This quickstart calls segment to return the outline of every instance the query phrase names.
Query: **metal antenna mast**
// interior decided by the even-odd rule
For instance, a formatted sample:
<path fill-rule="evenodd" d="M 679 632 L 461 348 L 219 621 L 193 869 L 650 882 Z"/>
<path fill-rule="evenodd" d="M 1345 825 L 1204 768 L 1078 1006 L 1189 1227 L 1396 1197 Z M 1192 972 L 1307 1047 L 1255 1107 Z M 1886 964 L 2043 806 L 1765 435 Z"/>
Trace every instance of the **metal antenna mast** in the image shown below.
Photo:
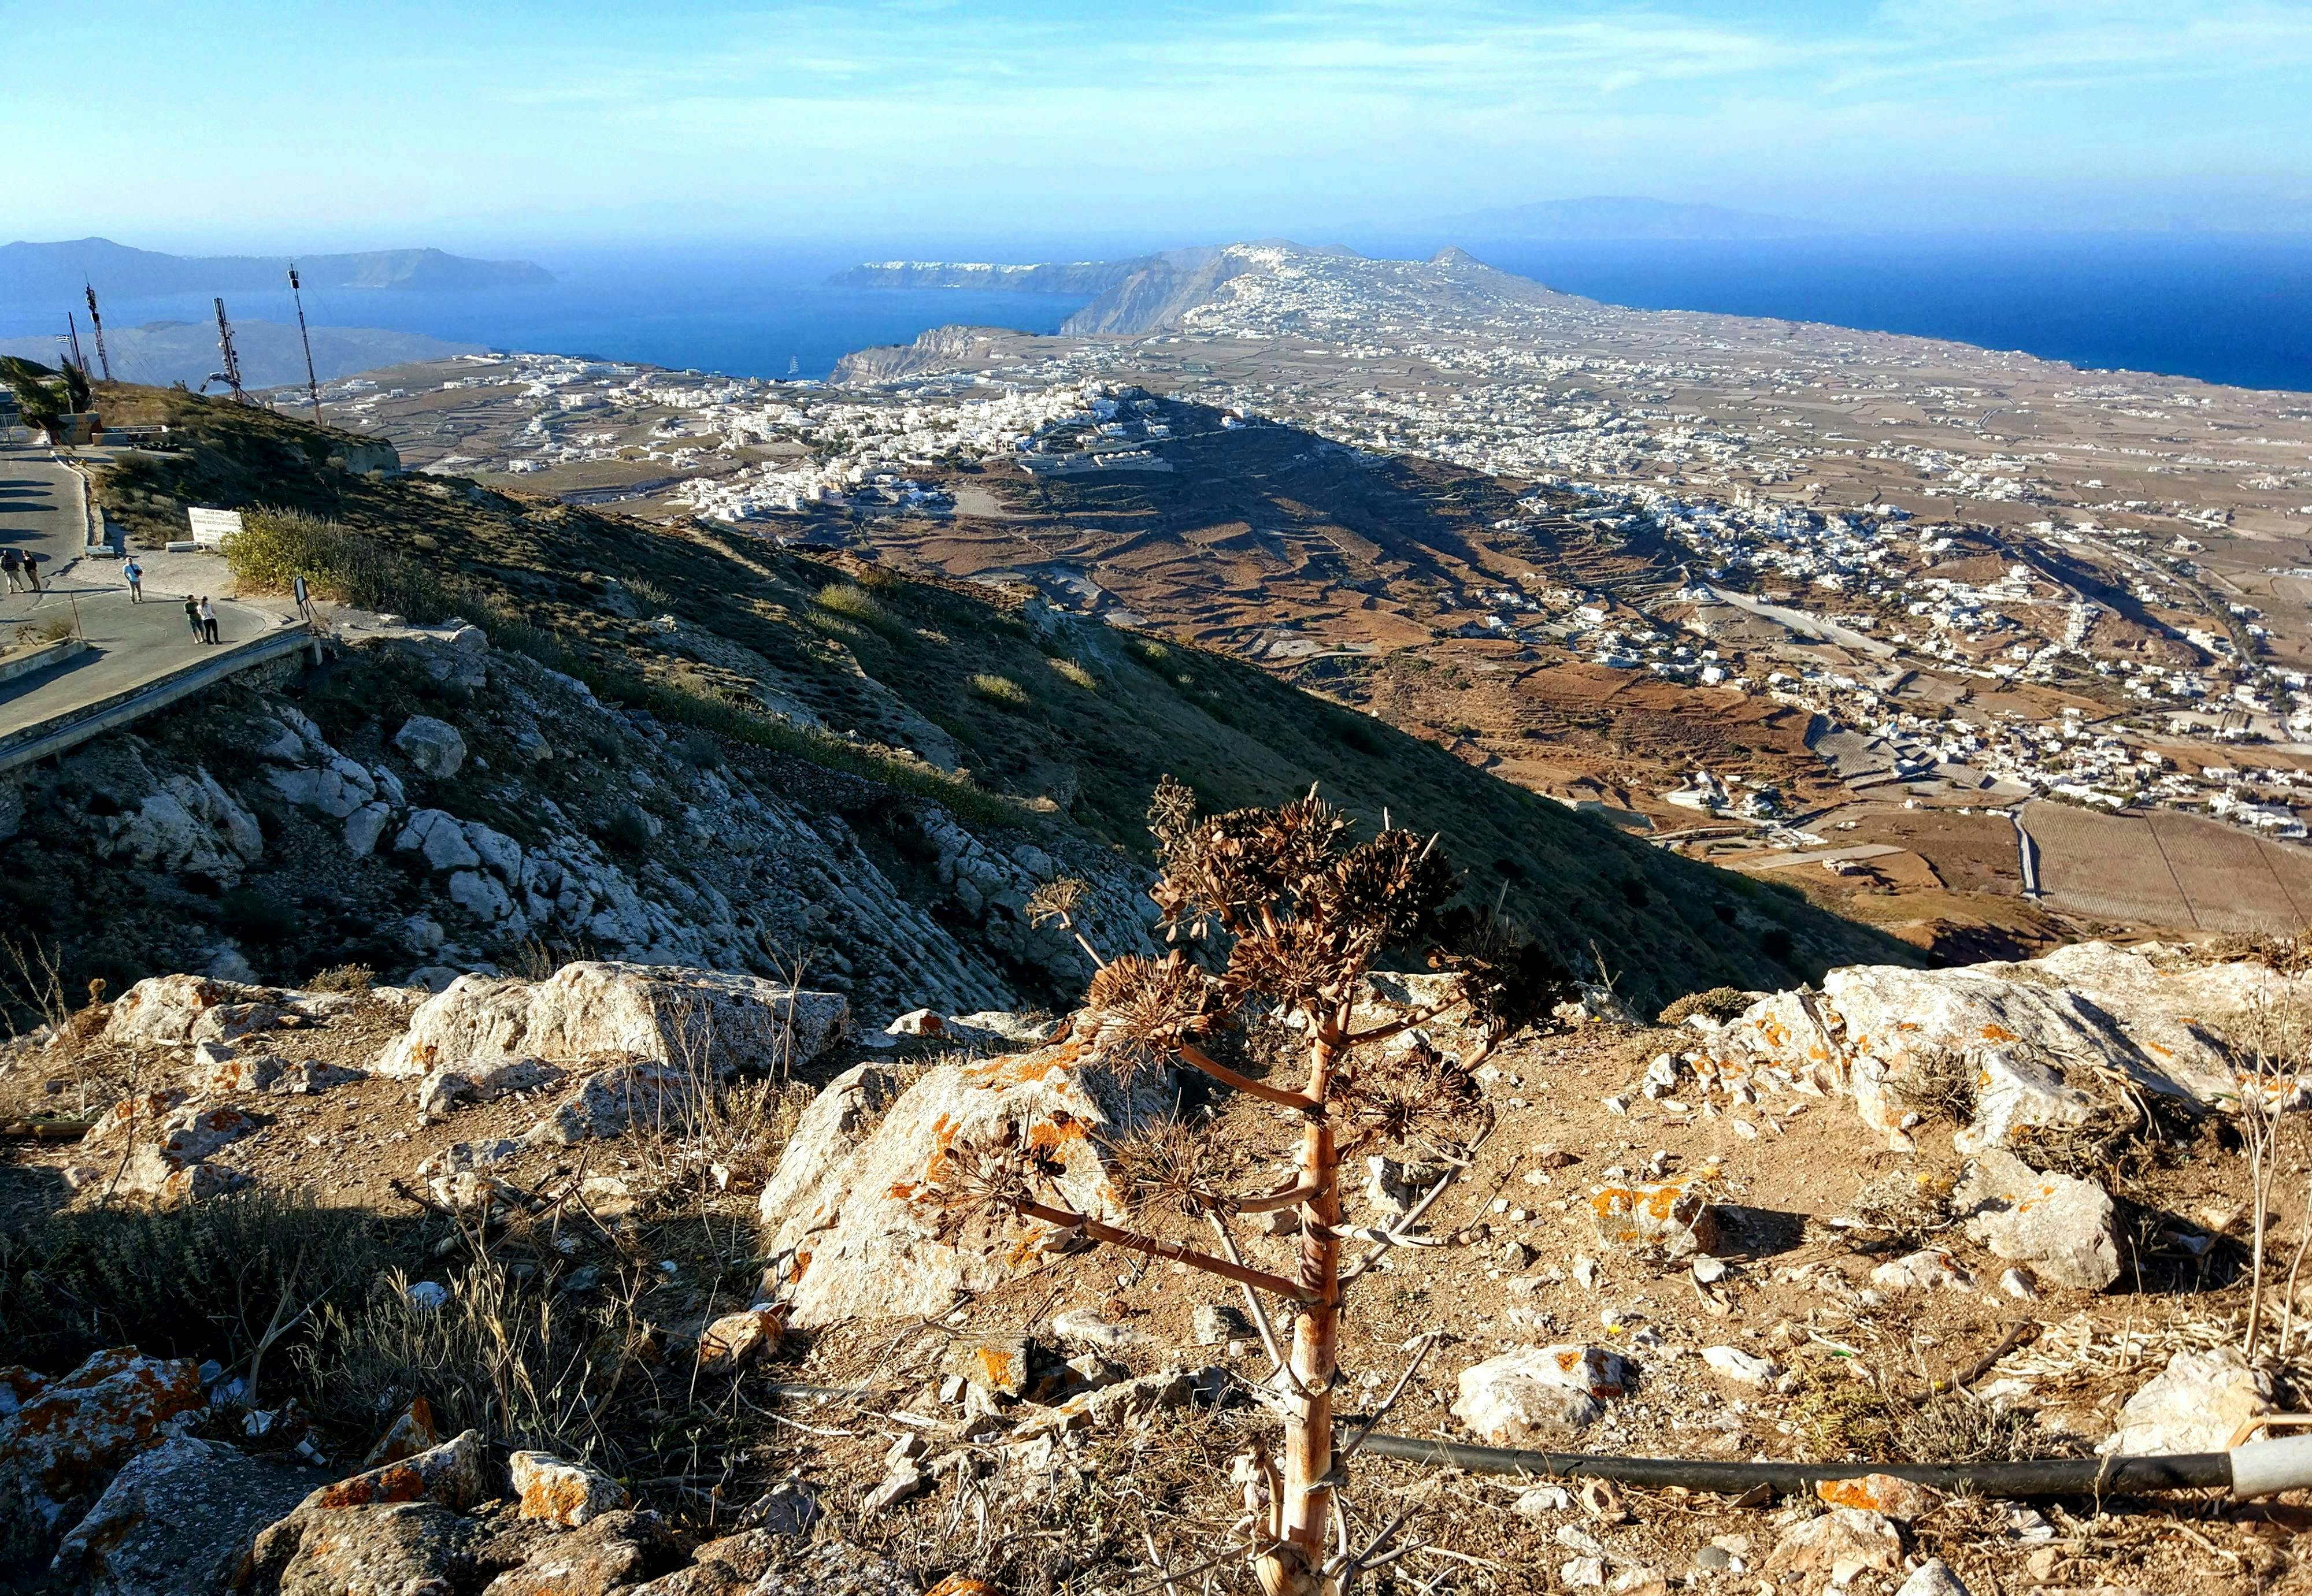
<path fill-rule="evenodd" d="M 247 404 L 251 402 L 243 390 L 238 358 L 222 297 L 215 297 L 214 301 L 219 334 L 219 343 L 223 371 L 213 376 L 225 382 L 236 402 Z"/>
<path fill-rule="evenodd" d="M 97 299 L 91 285 L 84 283 L 84 291 L 87 307 L 91 316 L 93 336 L 103 378 L 108 382 L 112 379 L 101 325 Z"/>
<path fill-rule="evenodd" d="M 302 304 L 302 295 L 299 274 L 293 261 L 288 269 L 288 280 L 293 291 L 308 375 L 309 395 L 316 425 L 321 424 L 322 415 L 304 314 Z"/>
<path fill-rule="evenodd" d="M 68 328 L 68 336 L 72 355 L 73 364 L 85 373 L 87 367 L 77 338 L 76 321 L 69 310 L 67 314 Z"/>

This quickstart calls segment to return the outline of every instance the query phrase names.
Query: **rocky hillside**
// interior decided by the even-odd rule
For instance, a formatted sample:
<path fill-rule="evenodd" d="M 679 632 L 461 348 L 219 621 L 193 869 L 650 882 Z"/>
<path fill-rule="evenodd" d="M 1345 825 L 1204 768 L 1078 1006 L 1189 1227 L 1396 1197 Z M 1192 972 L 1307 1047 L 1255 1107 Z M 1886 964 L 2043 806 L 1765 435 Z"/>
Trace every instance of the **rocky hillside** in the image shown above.
<path fill-rule="evenodd" d="M 430 1591 L 491 1596 L 1020 1596 L 1133 1588 L 1217 1566 L 1214 1590 L 1252 1589 L 1243 1519 L 1262 1504 L 1277 1400 L 1263 1324 L 1223 1283 L 1027 1219 L 942 1209 L 971 1157 L 1025 1142 L 1058 1200 L 1193 1253 L 1213 1232 L 1175 1203 L 1185 1129 L 1239 1189 L 1258 1191 L 1291 1160 L 1300 1129 L 1248 1094 L 1213 1096 L 1104 1042 L 1108 1015 L 918 1014 L 863 1029 L 840 995 L 706 970 L 582 962 L 536 981 L 469 975 L 438 994 L 336 980 L 322 992 L 163 976 L 0 1051 L 0 1109 L 87 1098 L 100 1109 L 78 1140 L 18 1144 L 1 1169 L 0 1337 L 23 1365 L 0 1373 L 0 1589 L 105 1592 Z M 1715 995 L 1676 1027 L 1590 1020 L 1512 1039 L 1475 1070 L 1487 1130 L 1450 1161 L 1383 1139 L 1339 1197 L 1341 1233 L 1362 1257 L 1339 1346 L 1341 1435 L 1380 1434 L 1339 1470 L 1356 1545 L 1404 1533 L 1377 1592 L 1751 1592 L 2186 1591 L 2301 1588 L 2307 1477 L 2260 1439 L 2312 1389 L 2311 1295 L 2257 1248 L 2306 1223 L 2301 1173 L 2259 1192 L 2241 1146 L 2268 1126 L 2299 1160 L 2300 1107 L 2305 1083 L 2263 1025 L 2301 1023 L 2312 977 L 2170 947 L 2084 946 L 2040 963 L 1937 972 L 1847 966 L 1813 990 Z M 1440 1470 L 1418 1459 L 1435 1442 L 1680 1460 L 1700 1473 L 1651 1484 Z M 1276 1279 L 1315 1222 L 1309 1201 L 1214 1220 L 1233 1257 Z M 2176 1492 L 2179 1453 L 2221 1470 L 2252 1501 Z M 1420 1007 L 1419 980 L 1375 979 L 1358 1023 Z M 1751 1491 L 1712 1465 L 1802 1464 Z M 1994 1472 L 2016 1459 L 2045 1459 L 2069 1484 Z M 1446 1023 L 1423 1043 L 1467 1052 L 1475 1039 Z"/>
<path fill-rule="evenodd" d="M 1773 987 L 1855 958 L 1911 955 L 1786 894 L 1683 861 L 1461 764 L 1444 752 L 1218 656 L 1056 615 L 1018 590 L 892 580 L 871 564 L 781 549 L 727 528 L 650 526 L 441 479 L 362 475 L 347 440 L 280 415 L 169 392 L 118 389 L 104 397 L 108 414 L 168 420 L 188 442 L 178 454 L 124 458 L 98 484 L 108 513 L 142 541 L 168 536 L 187 503 L 288 507 L 327 521 L 282 557 L 350 603 L 325 662 L 241 683 L 0 781 L 0 905 L 18 940 L 55 958 L 66 990 L 188 967 L 292 984 L 349 962 L 392 977 L 591 954 L 766 972 L 803 969 L 878 1013 L 930 1001 L 961 1009 L 1070 1001 L 1089 970 L 1066 938 L 1022 920 L 1025 894 L 1059 873 L 1091 881 L 1097 920 L 1125 946 L 1145 911 L 1142 811 L 1160 775 L 1181 774 L 1213 808 L 1273 800 L 1317 782 L 1353 812 L 1438 832 L 1469 874 L 1467 893 L 1531 924 L 1567 964 L 1610 975 L 1642 1008 L 1705 986 Z"/>

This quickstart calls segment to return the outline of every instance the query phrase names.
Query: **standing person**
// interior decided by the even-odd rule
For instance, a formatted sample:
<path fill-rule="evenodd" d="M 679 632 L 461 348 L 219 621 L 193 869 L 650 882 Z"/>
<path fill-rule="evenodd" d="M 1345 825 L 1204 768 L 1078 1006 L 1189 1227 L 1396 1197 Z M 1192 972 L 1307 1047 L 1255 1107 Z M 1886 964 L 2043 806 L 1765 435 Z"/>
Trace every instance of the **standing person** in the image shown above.
<path fill-rule="evenodd" d="M 0 572 L 4 572 L 8 592 L 14 593 L 22 591 L 22 573 L 23 562 L 21 553 L 13 545 L 0 552 Z"/>
<path fill-rule="evenodd" d="M 123 568 L 123 574 L 128 585 L 133 603 L 142 604 L 141 580 L 143 571 L 140 563 L 132 557 Z"/>
<path fill-rule="evenodd" d="M 188 594 L 184 602 L 184 612 L 196 642 L 206 641 L 198 602 L 195 597 Z"/>
<path fill-rule="evenodd" d="M 31 591 L 37 596 L 42 591 L 36 564 L 41 556 L 31 550 L 25 550 L 22 554 L 23 574 Z"/>
<path fill-rule="evenodd" d="M 211 600 L 205 595 L 199 601 L 198 613 L 206 641 L 210 644 L 219 644 L 218 623 Z"/>

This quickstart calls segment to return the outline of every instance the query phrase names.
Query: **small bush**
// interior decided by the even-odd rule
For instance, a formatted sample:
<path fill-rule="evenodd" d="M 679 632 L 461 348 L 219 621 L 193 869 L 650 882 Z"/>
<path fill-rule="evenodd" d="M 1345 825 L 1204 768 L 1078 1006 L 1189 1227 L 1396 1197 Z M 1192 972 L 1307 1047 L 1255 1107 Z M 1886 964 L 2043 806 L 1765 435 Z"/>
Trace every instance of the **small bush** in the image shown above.
<path fill-rule="evenodd" d="M 344 964 L 323 969 L 304 982 L 306 990 L 328 993 L 367 994 L 374 985 L 377 972 L 370 966 L 363 964 Z"/>
<path fill-rule="evenodd" d="M 648 820 L 636 806 L 622 806 L 603 828 L 602 833 L 604 843 L 614 851 L 631 856 L 645 852 L 652 838 Z"/>
<path fill-rule="evenodd" d="M 422 622 L 442 619 L 454 608 L 451 593 L 434 571 L 340 523 L 296 510 L 257 509 L 243 512 L 243 531 L 226 537 L 223 553 L 238 583 L 258 591 L 286 592 L 302 574 L 314 596 L 373 611 L 397 613 Z"/>
<path fill-rule="evenodd" d="M 863 588 L 854 583 L 839 582 L 824 585 L 816 595 L 815 602 L 824 609 L 863 622 L 871 622 L 882 618 L 885 613 L 881 605 Z"/>
<path fill-rule="evenodd" d="M 1098 692 L 1099 683 L 1089 669 L 1074 660 L 1067 658 L 1054 658 L 1047 661 L 1055 673 L 1076 686 L 1089 692 Z"/>
<path fill-rule="evenodd" d="M 1721 1023 L 1730 1022 L 1747 1010 L 1756 995 L 1745 990 L 1729 986 L 1721 986 L 1676 999 L 1658 1015 L 1658 1024 L 1665 1027 L 1678 1027 L 1689 1017 L 1697 1014 Z"/>
<path fill-rule="evenodd" d="M 968 685 L 973 693 L 986 701 L 1013 711 L 1025 709 L 1030 702 L 1029 695 L 1019 683 L 1007 676 L 988 673 L 977 673 L 969 677 Z"/>

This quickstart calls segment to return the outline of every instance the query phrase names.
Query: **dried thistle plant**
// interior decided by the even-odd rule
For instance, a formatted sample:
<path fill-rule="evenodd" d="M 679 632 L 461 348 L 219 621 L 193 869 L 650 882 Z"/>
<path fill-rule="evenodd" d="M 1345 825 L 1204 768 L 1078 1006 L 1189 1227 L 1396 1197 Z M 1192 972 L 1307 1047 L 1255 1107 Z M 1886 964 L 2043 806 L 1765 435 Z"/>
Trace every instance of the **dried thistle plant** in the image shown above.
<path fill-rule="evenodd" d="M 1103 1142 L 1112 1176 L 1135 1217 L 1175 1214 L 1194 1218 L 1224 1205 L 1218 1184 L 1229 1171 L 1209 1128 L 1169 1117 L 1148 1121 L 1131 1134 Z"/>
<path fill-rule="evenodd" d="M 1493 1113 L 1472 1071 L 1424 1042 L 1418 1042 L 1396 1055 L 1368 1054 L 1341 1077 L 1335 1095 L 1339 1117 L 1356 1132 L 1341 1148 L 1344 1156 L 1371 1145 L 1421 1146 L 1434 1149 L 1463 1147 L 1475 1141 L 1492 1124 Z"/>

